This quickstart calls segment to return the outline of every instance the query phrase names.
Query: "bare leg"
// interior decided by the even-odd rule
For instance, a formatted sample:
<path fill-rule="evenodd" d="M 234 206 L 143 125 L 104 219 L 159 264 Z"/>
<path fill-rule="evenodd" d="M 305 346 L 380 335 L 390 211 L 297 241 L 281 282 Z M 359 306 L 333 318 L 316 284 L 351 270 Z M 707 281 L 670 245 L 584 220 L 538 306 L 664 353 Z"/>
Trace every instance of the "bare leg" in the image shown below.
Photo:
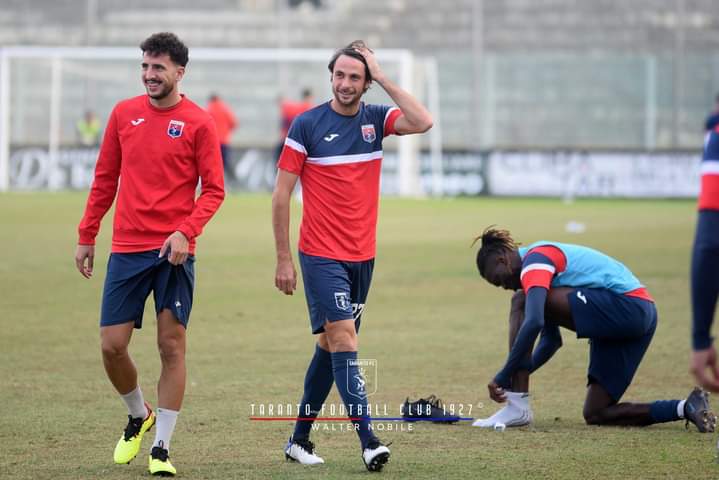
<path fill-rule="evenodd" d="M 324 348 L 324 343 L 329 347 L 329 351 L 333 353 L 338 352 L 348 352 L 357 351 L 358 345 L 358 337 L 355 328 L 354 320 L 350 319 L 331 322 L 326 322 L 324 326 L 325 332 L 321 334 L 318 340 L 321 348 Z"/>
<path fill-rule="evenodd" d="M 624 403 L 615 403 L 604 388 L 599 383 L 593 383 L 589 385 L 583 411 L 583 415 L 587 424 L 592 425 L 639 426 L 645 426 L 654 423 L 650 414 L 650 404 L 643 404 L 623 402 Z"/>
<path fill-rule="evenodd" d="M 179 323 L 170 310 L 164 308 L 157 317 L 158 324 L 157 337 L 162 366 L 160 378 L 158 382 L 158 406 L 162 408 L 180 411 L 184 395 L 186 378 L 185 356 L 186 342 L 186 334 L 185 327 Z"/>
<path fill-rule="evenodd" d="M 547 317 L 556 324 L 572 331 L 577 331 L 572 316 L 568 296 L 575 289 L 564 287 L 559 287 L 550 290 L 547 297 L 545 309 L 545 321 Z"/>
<path fill-rule="evenodd" d="M 117 325 L 105 326 L 100 328 L 101 347 L 103 362 L 107 375 L 113 385 L 120 394 L 124 395 L 134 390 L 137 386 L 137 371 L 134 363 L 128 352 L 128 345 L 133 332 L 134 325 L 133 321 Z"/>
<path fill-rule="evenodd" d="M 321 348 L 326 351 L 331 351 L 327 337 L 326 333 L 322 332 L 317 335 L 317 343 L 320 347 Z"/>

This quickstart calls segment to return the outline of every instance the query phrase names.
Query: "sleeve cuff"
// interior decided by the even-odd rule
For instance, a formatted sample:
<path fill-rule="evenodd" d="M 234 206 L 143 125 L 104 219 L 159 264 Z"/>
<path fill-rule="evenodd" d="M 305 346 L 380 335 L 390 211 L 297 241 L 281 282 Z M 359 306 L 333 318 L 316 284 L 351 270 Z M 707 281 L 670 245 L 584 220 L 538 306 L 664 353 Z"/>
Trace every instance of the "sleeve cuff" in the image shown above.
<path fill-rule="evenodd" d="M 89 234 L 85 234 L 81 233 L 79 235 L 78 245 L 84 245 L 91 246 L 95 245 L 95 237 Z"/>
<path fill-rule="evenodd" d="M 176 229 L 178 231 L 184 235 L 187 239 L 188 241 L 192 241 L 196 236 L 193 231 L 189 226 L 185 225 L 182 225 Z"/>
<path fill-rule="evenodd" d="M 510 376 L 504 373 L 504 371 L 500 371 L 502 372 L 497 373 L 495 377 L 494 378 L 494 382 L 501 387 L 505 389 L 507 389 L 511 387 L 511 380 Z"/>
<path fill-rule="evenodd" d="M 706 335 L 702 335 L 700 336 L 694 335 L 692 339 L 693 351 L 704 350 L 711 347 L 713 343 L 713 337 Z"/>

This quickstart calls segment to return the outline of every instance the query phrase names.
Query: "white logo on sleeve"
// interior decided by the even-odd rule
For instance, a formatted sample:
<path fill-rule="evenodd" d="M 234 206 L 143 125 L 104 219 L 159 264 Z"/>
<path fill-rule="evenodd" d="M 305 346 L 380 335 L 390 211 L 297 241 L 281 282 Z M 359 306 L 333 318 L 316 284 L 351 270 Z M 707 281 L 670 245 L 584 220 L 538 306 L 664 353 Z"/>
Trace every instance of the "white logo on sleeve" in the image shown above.
<path fill-rule="evenodd" d="M 585 304 L 587 304 L 587 300 L 585 296 L 581 291 L 577 291 L 577 298 L 583 302 Z"/>
<path fill-rule="evenodd" d="M 325 141 L 330 142 L 339 136 L 339 134 L 333 133 L 323 137 Z"/>
<path fill-rule="evenodd" d="M 143 118 L 139 118 L 135 120 L 131 120 L 131 124 L 134 126 L 137 126 L 144 122 L 146 120 Z"/>

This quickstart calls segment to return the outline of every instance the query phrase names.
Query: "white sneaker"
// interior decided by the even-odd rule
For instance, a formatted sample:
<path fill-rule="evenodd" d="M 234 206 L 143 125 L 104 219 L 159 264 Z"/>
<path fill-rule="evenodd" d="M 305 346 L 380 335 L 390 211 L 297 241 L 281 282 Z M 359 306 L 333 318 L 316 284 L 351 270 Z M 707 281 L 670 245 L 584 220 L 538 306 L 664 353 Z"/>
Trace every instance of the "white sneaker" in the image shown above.
<path fill-rule="evenodd" d="M 516 427 L 530 424 L 533 420 L 533 414 L 528 402 L 528 393 L 520 394 L 513 392 L 508 392 L 507 401 L 507 405 L 502 408 L 490 417 L 485 419 L 477 419 L 471 426 L 485 428 L 494 428 L 496 424 L 503 424 L 507 427 Z"/>
<path fill-rule="evenodd" d="M 286 459 L 297 462 L 303 465 L 310 465 L 323 464 L 325 461 L 314 453 L 314 444 L 308 440 L 302 440 L 294 441 L 291 436 L 284 450 Z"/>
<path fill-rule="evenodd" d="M 367 469 L 372 472 L 380 472 L 384 466 L 388 461 L 390 456 L 390 452 L 389 448 L 381 443 L 377 439 L 368 444 L 368 447 L 364 449 L 362 456 L 364 462 Z"/>

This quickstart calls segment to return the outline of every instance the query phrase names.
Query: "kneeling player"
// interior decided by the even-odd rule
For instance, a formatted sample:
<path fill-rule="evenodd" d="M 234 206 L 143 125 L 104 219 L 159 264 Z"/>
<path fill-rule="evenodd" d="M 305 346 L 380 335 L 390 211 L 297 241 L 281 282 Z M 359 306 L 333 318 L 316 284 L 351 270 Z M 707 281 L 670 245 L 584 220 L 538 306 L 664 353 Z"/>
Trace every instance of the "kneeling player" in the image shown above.
<path fill-rule="evenodd" d="M 506 364 L 488 385 L 490 397 L 497 402 L 507 402 L 506 406 L 489 418 L 477 420 L 473 426 L 492 427 L 499 422 L 509 426 L 529 425 L 533 417 L 529 404 L 529 375 L 541 367 L 562 345 L 559 326 L 575 332 L 578 338 L 588 338 L 590 343 L 590 359 L 588 373 L 588 387 L 583 414 L 587 424 L 641 426 L 684 419 L 695 424 L 701 433 L 715 431 L 716 417 L 710 412 L 706 392 L 695 388 L 685 400 L 661 400 L 645 404 L 618 402 L 630 384 L 656 329 L 657 313 L 653 300 L 639 280 L 620 262 L 595 250 L 583 246 L 543 241 L 519 249 L 508 231 L 489 228 L 481 236 L 481 247 L 477 255 L 477 265 L 480 275 L 492 285 L 515 291 L 510 312 L 510 352 Z M 540 339 L 537 347 L 533 348 L 538 335 Z"/>

